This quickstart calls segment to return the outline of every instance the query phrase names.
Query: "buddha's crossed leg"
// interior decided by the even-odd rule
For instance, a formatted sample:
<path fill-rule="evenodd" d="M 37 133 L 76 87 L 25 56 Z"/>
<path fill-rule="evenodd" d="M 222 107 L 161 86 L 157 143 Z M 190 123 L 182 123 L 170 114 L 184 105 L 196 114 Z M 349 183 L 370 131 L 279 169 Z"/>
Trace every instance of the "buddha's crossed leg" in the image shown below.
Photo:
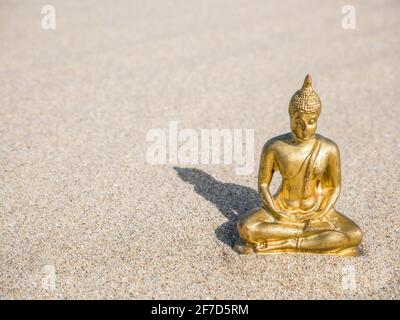
<path fill-rule="evenodd" d="M 362 236 L 359 227 L 351 220 L 336 212 L 332 213 L 332 219 L 336 227 L 335 230 L 326 226 L 316 224 L 309 226 L 307 222 L 303 223 L 282 223 L 278 221 L 265 209 L 261 207 L 249 213 L 238 222 L 238 228 L 239 234 L 242 240 L 251 245 L 259 252 L 281 252 L 290 251 L 328 253 L 332 253 L 339 252 L 348 248 L 356 247 L 361 241 Z"/>

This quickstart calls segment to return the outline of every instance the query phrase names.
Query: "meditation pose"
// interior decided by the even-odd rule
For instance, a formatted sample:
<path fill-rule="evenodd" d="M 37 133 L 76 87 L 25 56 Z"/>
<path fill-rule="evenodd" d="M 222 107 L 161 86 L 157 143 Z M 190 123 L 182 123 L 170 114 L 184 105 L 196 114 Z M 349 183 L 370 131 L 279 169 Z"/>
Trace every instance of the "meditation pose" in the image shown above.
<path fill-rule="evenodd" d="M 290 123 L 292 132 L 273 138 L 266 143 L 262 151 L 259 173 L 258 189 L 262 202 L 261 207 L 252 210 L 238 220 L 237 226 L 240 238 L 236 241 L 234 248 L 237 252 L 245 254 L 260 253 L 297 252 L 321 253 L 341 255 L 359 255 L 358 246 L 362 239 L 362 233 L 360 229 L 353 221 L 336 211 L 335 204 L 340 193 L 341 181 L 340 159 L 338 147 L 334 142 L 316 133 L 317 121 L 321 111 L 321 102 L 319 96 L 313 91 L 311 76 L 307 75 L 302 88 L 295 93 L 291 99 L 289 106 Z M 275 195 L 271 195 L 269 188 L 271 180 L 275 171 L 279 171 L 282 178 L 281 184 Z"/>

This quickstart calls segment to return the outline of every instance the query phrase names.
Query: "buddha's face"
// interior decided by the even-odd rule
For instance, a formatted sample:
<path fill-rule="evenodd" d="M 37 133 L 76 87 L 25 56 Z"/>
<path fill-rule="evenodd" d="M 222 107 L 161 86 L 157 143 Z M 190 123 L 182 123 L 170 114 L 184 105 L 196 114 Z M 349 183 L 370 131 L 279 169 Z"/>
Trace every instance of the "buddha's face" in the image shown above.
<path fill-rule="evenodd" d="M 309 113 L 305 113 L 296 111 L 290 114 L 291 128 L 292 131 L 295 135 L 297 139 L 302 140 L 307 140 L 315 135 L 317 127 L 317 121 L 319 116 L 319 112 Z"/>

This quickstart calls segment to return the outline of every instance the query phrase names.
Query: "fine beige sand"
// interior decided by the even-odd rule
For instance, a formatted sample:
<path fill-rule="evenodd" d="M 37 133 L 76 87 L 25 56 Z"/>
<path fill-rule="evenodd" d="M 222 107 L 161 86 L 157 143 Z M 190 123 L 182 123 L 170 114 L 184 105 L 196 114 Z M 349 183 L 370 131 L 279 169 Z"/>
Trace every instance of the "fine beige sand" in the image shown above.
<path fill-rule="evenodd" d="M 0 299 L 141 298 L 265 299 L 400 298 L 400 214 L 399 210 L 400 156 L 400 74 L 399 1 L 248 1 L 244 0 L 170 1 L 87 0 L 47 1 L 56 7 L 56 30 L 45 31 L 41 26 L 43 1 L 2 0 L 0 9 Z M 341 151 L 343 189 L 336 208 L 360 225 L 364 232 L 363 256 L 357 258 L 311 255 L 240 256 L 232 250 L 236 218 L 258 203 L 256 188 L 259 153 L 266 140 L 289 130 L 287 108 L 290 97 L 301 85 L 306 73 L 312 73 L 315 88 L 324 103 L 318 131 L 338 143 Z M 146 160 L 147 134 L 151 128 L 168 129 L 169 121 L 178 120 L 180 128 L 254 129 L 254 172 L 241 177 L 235 173 L 236 165 L 151 165 Z M 342 6 L 351 4 L 356 7 L 356 30 L 342 29 Z"/>

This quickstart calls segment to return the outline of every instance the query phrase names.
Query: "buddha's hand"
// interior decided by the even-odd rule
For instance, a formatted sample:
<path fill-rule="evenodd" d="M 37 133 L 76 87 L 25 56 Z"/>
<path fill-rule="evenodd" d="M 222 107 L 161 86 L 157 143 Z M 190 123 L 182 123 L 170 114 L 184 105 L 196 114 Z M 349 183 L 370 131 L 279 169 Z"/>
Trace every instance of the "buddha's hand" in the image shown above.
<path fill-rule="evenodd" d="M 274 202 L 275 201 L 267 201 L 263 199 L 262 204 L 263 202 L 263 206 L 271 211 L 276 214 L 279 215 L 281 214 L 281 210 L 278 209 Z"/>
<path fill-rule="evenodd" d="M 316 208 L 315 214 L 317 217 L 321 217 L 327 213 L 330 209 L 325 206 L 324 206 L 320 204 L 317 209 Z"/>
<path fill-rule="evenodd" d="M 272 211 L 271 214 L 272 212 L 274 216 L 279 219 L 284 217 L 287 216 L 285 211 L 281 209 L 280 209 L 276 206 L 275 205 L 267 206 L 264 204 L 266 207 L 267 208 L 271 211 Z"/>

